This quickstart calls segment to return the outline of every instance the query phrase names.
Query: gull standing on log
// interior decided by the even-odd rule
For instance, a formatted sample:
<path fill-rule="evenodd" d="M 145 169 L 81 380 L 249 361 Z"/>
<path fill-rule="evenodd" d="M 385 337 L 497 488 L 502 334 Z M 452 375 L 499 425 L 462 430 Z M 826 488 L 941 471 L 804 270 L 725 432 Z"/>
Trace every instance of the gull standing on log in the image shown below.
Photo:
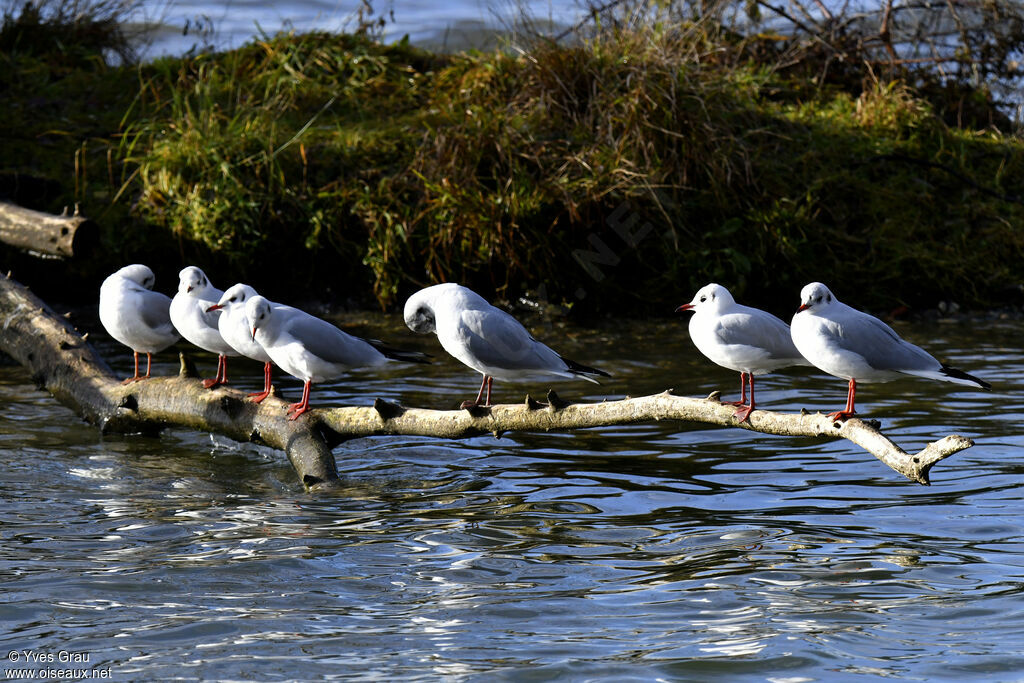
<path fill-rule="evenodd" d="M 171 299 L 162 293 L 151 291 L 155 283 L 155 276 L 150 268 L 141 264 L 133 264 L 122 268 L 105 279 L 100 288 L 99 315 L 101 323 L 111 337 L 132 349 L 134 357 L 134 375 L 124 380 L 125 384 L 150 377 L 152 354 L 163 350 L 176 342 L 179 336 L 172 324 L 169 313 Z M 139 376 L 139 353 L 146 353 L 147 371 L 144 376 Z"/>
<path fill-rule="evenodd" d="M 511 380 L 542 374 L 568 378 L 581 378 L 599 384 L 592 376 L 611 377 L 608 373 L 564 358 L 547 346 L 535 339 L 514 317 L 490 304 L 472 290 L 454 283 L 444 283 L 425 288 L 412 295 L 405 304 L 404 319 L 410 330 L 420 333 L 436 332 L 440 344 L 450 355 L 484 376 L 476 400 L 463 402 L 462 408 L 491 405 L 491 387 L 493 378 Z M 486 387 L 486 401 L 482 402 Z"/>
<path fill-rule="evenodd" d="M 223 339 L 240 355 L 264 363 L 264 388 L 262 392 L 252 392 L 248 394 L 254 403 L 261 403 L 272 391 L 272 364 L 271 357 L 261 345 L 253 339 L 252 326 L 245 311 L 245 305 L 248 299 L 257 296 L 256 290 L 249 285 L 238 283 L 226 290 L 217 303 L 205 309 L 209 312 L 221 310 L 218 320 L 218 329 Z"/>
<path fill-rule="evenodd" d="M 909 375 L 990 389 L 990 384 L 965 372 L 942 364 L 923 349 L 902 339 L 891 327 L 879 319 L 840 303 L 824 284 L 814 281 L 801 290 L 801 304 L 791 323 L 792 338 L 799 351 L 817 367 L 827 373 L 849 381 L 846 409 L 828 414 L 829 419 L 842 420 L 854 416 L 856 382 L 884 382 Z"/>
<path fill-rule="evenodd" d="M 728 405 L 739 406 L 734 415 L 741 422 L 747 421 L 751 412 L 755 409 L 754 376 L 771 372 L 781 368 L 798 365 L 811 366 L 810 362 L 802 356 L 792 341 L 789 326 L 779 318 L 762 310 L 737 304 L 729 291 L 721 285 L 711 283 L 700 289 L 691 302 L 678 307 L 675 312 L 694 311 L 688 326 L 691 339 L 699 351 L 717 365 L 739 372 L 741 376 L 741 397 L 739 401 L 722 401 Z M 746 404 L 746 387 L 749 382 L 751 400 Z"/>
<path fill-rule="evenodd" d="M 272 303 L 258 294 L 248 299 L 245 305 L 245 313 L 251 324 L 251 337 L 263 347 L 274 363 L 293 376 L 304 381 L 302 401 L 288 405 L 289 419 L 294 420 L 309 410 L 310 383 L 335 379 L 351 368 L 382 365 L 389 360 L 424 363 L 429 362 L 425 354 L 393 348 L 377 340 L 368 340 L 350 335 L 328 322 L 295 308 Z"/>
<path fill-rule="evenodd" d="M 209 313 L 207 309 L 217 303 L 224 292 L 214 287 L 201 269 L 195 266 L 188 266 L 180 271 L 178 290 L 171 302 L 170 309 L 171 319 L 179 333 L 192 344 L 207 351 L 218 355 L 217 372 L 215 378 L 203 380 L 203 386 L 209 388 L 228 383 L 226 368 L 227 355 L 234 356 L 238 355 L 234 348 L 222 338 L 217 322 L 221 314 L 217 309 Z"/>

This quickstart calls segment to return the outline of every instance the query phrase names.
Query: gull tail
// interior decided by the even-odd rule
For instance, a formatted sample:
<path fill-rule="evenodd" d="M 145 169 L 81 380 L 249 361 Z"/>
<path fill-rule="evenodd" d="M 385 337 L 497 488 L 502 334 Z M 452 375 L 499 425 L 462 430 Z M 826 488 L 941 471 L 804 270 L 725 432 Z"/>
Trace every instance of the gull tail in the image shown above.
<path fill-rule="evenodd" d="M 601 384 L 598 380 L 590 375 L 600 376 L 610 378 L 610 374 L 602 370 L 595 368 L 583 365 L 572 360 L 559 356 L 566 365 L 568 371 L 572 374 L 597 384 Z"/>
<path fill-rule="evenodd" d="M 369 339 L 367 342 L 387 358 L 391 360 L 406 362 L 425 364 L 430 364 L 431 355 L 420 352 L 401 349 L 391 346 L 379 340 Z"/>
<path fill-rule="evenodd" d="M 958 369 L 943 365 L 939 372 L 945 380 L 963 384 L 973 384 L 985 390 L 991 390 L 991 385 L 984 381 Z"/>

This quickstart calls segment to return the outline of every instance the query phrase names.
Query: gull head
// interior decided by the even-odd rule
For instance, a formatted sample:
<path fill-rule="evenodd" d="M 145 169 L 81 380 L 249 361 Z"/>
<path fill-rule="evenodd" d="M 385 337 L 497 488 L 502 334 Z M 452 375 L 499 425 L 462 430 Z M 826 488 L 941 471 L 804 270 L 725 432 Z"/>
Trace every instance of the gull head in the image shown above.
<path fill-rule="evenodd" d="M 411 296 L 407 301 L 404 308 L 404 320 L 409 329 L 416 333 L 425 334 L 436 331 L 436 321 L 431 298 L 429 295 L 431 288 L 427 288 Z"/>
<path fill-rule="evenodd" d="M 117 271 L 117 275 L 125 279 L 135 283 L 148 290 L 151 290 L 155 284 L 155 276 L 152 270 L 148 266 L 141 264 L 134 264 L 123 267 Z"/>
<path fill-rule="evenodd" d="M 242 283 L 237 283 L 226 290 L 217 303 L 207 308 L 207 312 L 222 309 L 230 309 L 237 306 L 244 306 L 249 299 L 257 295 L 256 290 L 250 286 Z"/>
<path fill-rule="evenodd" d="M 801 291 L 801 304 L 797 312 L 810 311 L 813 313 L 823 310 L 837 301 L 827 286 L 819 282 L 814 282 L 805 286 Z"/>
<path fill-rule="evenodd" d="M 260 295 L 256 295 L 249 298 L 245 304 L 245 313 L 252 326 L 251 334 L 254 341 L 255 339 L 257 330 L 266 327 L 271 318 L 272 312 L 272 307 L 269 301 Z"/>
<path fill-rule="evenodd" d="M 184 294 L 190 294 L 195 297 L 209 286 L 209 281 L 204 272 L 199 268 L 195 266 L 188 266 L 181 270 L 179 274 L 179 281 L 178 292 Z"/>
<path fill-rule="evenodd" d="M 729 291 L 724 287 L 715 283 L 711 283 L 698 290 L 691 302 L 682 305 L 677 308 L 675 312 L 692 311 L 696 313 L 707 312 L 715 312 L 734 304 L 735 300 Z"/>

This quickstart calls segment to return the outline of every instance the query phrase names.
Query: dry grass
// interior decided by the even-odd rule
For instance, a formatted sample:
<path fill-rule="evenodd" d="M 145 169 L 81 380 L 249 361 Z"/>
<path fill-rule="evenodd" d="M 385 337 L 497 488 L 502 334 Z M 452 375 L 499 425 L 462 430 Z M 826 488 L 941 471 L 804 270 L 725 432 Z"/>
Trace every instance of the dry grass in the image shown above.
<path fill-rule="evenodd" d="M 750 57 L 752 51 L 710 24 L 639 24 L 568 45 L 541 40 L 517 50 L 447 56 L 429 54 L 402 44 L 385 46 L 361 36 L 281 35 L 226 53 L 165 60 L 108 75 L 122 90 L 102 119 L 73 132 L 74 145 L 50 136 L 64 156 L 53 166 L 66 188 L 69 162 L 74 159 L 74 192 L 88 213 L 108 219 L 107 247 L 118 259 L 174 249 L 180 259 L 215 265 L 223 281 L 261 280 L 271 271 L 287 290 L 394 306 L 413 288 L 441 280 L 459 280 L 492 296 L 534 291 L 590 309 L 667 310 L 680 296 L 716 279 L 742 298 L 777 309 L 811 279 L 826 280 L 837 291 L 857 291 L 862 306 L 931 305 L 943 297 L 968 305 L 991 305 L 1020 280 L 1022 207 L 1017 188 L 1024 186 L 1024 146 L 1012 135 L 948 127 L 913 89 L 898 81 L 863 80 L 868 85 L 809 87 Z M 27 100 L 28 80 L 10 88 Z"/>

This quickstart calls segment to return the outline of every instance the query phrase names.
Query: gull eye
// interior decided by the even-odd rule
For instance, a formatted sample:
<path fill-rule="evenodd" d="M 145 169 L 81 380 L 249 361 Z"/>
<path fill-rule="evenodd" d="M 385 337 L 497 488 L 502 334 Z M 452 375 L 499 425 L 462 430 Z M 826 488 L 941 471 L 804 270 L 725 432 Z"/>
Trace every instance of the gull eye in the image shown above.
<path fill-rule="evenodd" d="M 708 299 L 707 298 L 706 296 L 702 296 L 700 299 L 700 302 L 704 302 Z"/>

